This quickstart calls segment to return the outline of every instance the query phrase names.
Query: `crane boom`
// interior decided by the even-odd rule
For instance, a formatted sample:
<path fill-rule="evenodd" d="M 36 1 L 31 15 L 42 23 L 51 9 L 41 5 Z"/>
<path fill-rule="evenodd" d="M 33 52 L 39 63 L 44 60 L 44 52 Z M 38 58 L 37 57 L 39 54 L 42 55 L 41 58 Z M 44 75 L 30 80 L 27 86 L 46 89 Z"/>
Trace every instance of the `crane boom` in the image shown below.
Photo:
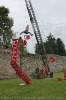
<path fill-rule="evenodd" d="M 37 20 L 35 14 L 32 4 L 30 0 L 25 0 L 26 5 L 27 9 L 30 19 L 34 33 L 36 38 L 39 49 L 42 59 L 42 60 L 45 67 L 47 63 L 47 58 L 44 45 L 43 42 L 41 35 L 41 34 Z"/>

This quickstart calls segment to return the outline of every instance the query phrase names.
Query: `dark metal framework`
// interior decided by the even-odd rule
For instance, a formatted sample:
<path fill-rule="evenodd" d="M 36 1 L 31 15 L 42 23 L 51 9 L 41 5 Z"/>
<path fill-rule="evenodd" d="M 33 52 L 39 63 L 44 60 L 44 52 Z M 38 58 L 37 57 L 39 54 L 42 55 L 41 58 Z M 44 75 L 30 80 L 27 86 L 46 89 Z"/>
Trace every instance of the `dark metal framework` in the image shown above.
<path fill-rule="evenodd" d="M 43 42 L 41 35 L 41 34 L 37 20 L 35 14 L 32 4 L 30 0 L 25 0 L 26 5 L 27 9 L 30 19 L 33 29 L 37 42 L 39 49 L 42 59 L 44 66 L 46 66 L 47 62 L 47 58 L 44 45 Z"/>

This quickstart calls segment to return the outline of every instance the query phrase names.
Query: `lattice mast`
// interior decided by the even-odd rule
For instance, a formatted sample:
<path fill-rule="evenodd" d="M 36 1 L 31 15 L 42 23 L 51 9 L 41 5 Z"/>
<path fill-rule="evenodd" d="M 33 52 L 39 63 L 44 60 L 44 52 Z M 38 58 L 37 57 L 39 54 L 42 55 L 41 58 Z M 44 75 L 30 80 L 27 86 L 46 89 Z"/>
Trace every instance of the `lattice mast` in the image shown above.
<path fill-rule="evenodd" d="M 25 0 L 26 5 L 27 9 L 30 19 L 33 29 L 37 42 L 39 49 L 42 59 L 44 66 L 46 66 L 47 62 L 47 57 L 45 52 L 45 48 L 43 42 L 41 35 L 41 34 L 37 20 L 35 14 L 32 4 L 30 0 Z"/>

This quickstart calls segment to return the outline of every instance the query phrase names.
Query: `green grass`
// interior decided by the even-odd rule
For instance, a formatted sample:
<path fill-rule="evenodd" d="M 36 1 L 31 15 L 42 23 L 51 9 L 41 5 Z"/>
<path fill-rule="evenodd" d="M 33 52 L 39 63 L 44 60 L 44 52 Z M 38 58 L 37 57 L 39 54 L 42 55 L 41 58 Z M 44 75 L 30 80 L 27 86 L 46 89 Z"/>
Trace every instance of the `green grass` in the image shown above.
<path fill-rule="evenodd" d="M 50 80 L 42 79 L 33 79 L 31 76 L 30 79 L 32 80 L 32 84 L 24 86 L 20 86 L 19 84 L 21 83 L 25 83 L 19 78 L 13 79 L 4 80 L 0 80 L 0 100 L 66 100 L 66 80 L 64 80 L 64 75 L 61 71 L 60 73 L 54 73 L 54 74 L 53 78 L 48 79 Z M 62 79 L 62 81 L 60 82 L 58 82 L 58 77 L 61 77 Z"/>

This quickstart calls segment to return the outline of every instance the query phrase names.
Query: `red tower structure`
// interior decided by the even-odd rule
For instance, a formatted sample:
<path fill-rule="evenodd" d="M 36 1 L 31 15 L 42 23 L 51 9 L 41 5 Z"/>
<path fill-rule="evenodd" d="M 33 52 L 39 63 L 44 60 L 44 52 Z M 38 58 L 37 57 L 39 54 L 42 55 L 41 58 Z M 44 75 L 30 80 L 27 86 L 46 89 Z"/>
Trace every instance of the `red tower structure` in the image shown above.
<path fill-rule="evenodd" d="M 21 67 L 17 64 L 18 56 L 18 38 L 14 38 L 16 39 L 13 39 L 12 47 L 11 50 L 12 48 L 11 59 L 10 64 L 16 72 L 16 73 L 22 80 L 26 82 L 26 84 L 30 84 L 31 82 L 31 81 L 27 76 L 20 68 Z"/>

